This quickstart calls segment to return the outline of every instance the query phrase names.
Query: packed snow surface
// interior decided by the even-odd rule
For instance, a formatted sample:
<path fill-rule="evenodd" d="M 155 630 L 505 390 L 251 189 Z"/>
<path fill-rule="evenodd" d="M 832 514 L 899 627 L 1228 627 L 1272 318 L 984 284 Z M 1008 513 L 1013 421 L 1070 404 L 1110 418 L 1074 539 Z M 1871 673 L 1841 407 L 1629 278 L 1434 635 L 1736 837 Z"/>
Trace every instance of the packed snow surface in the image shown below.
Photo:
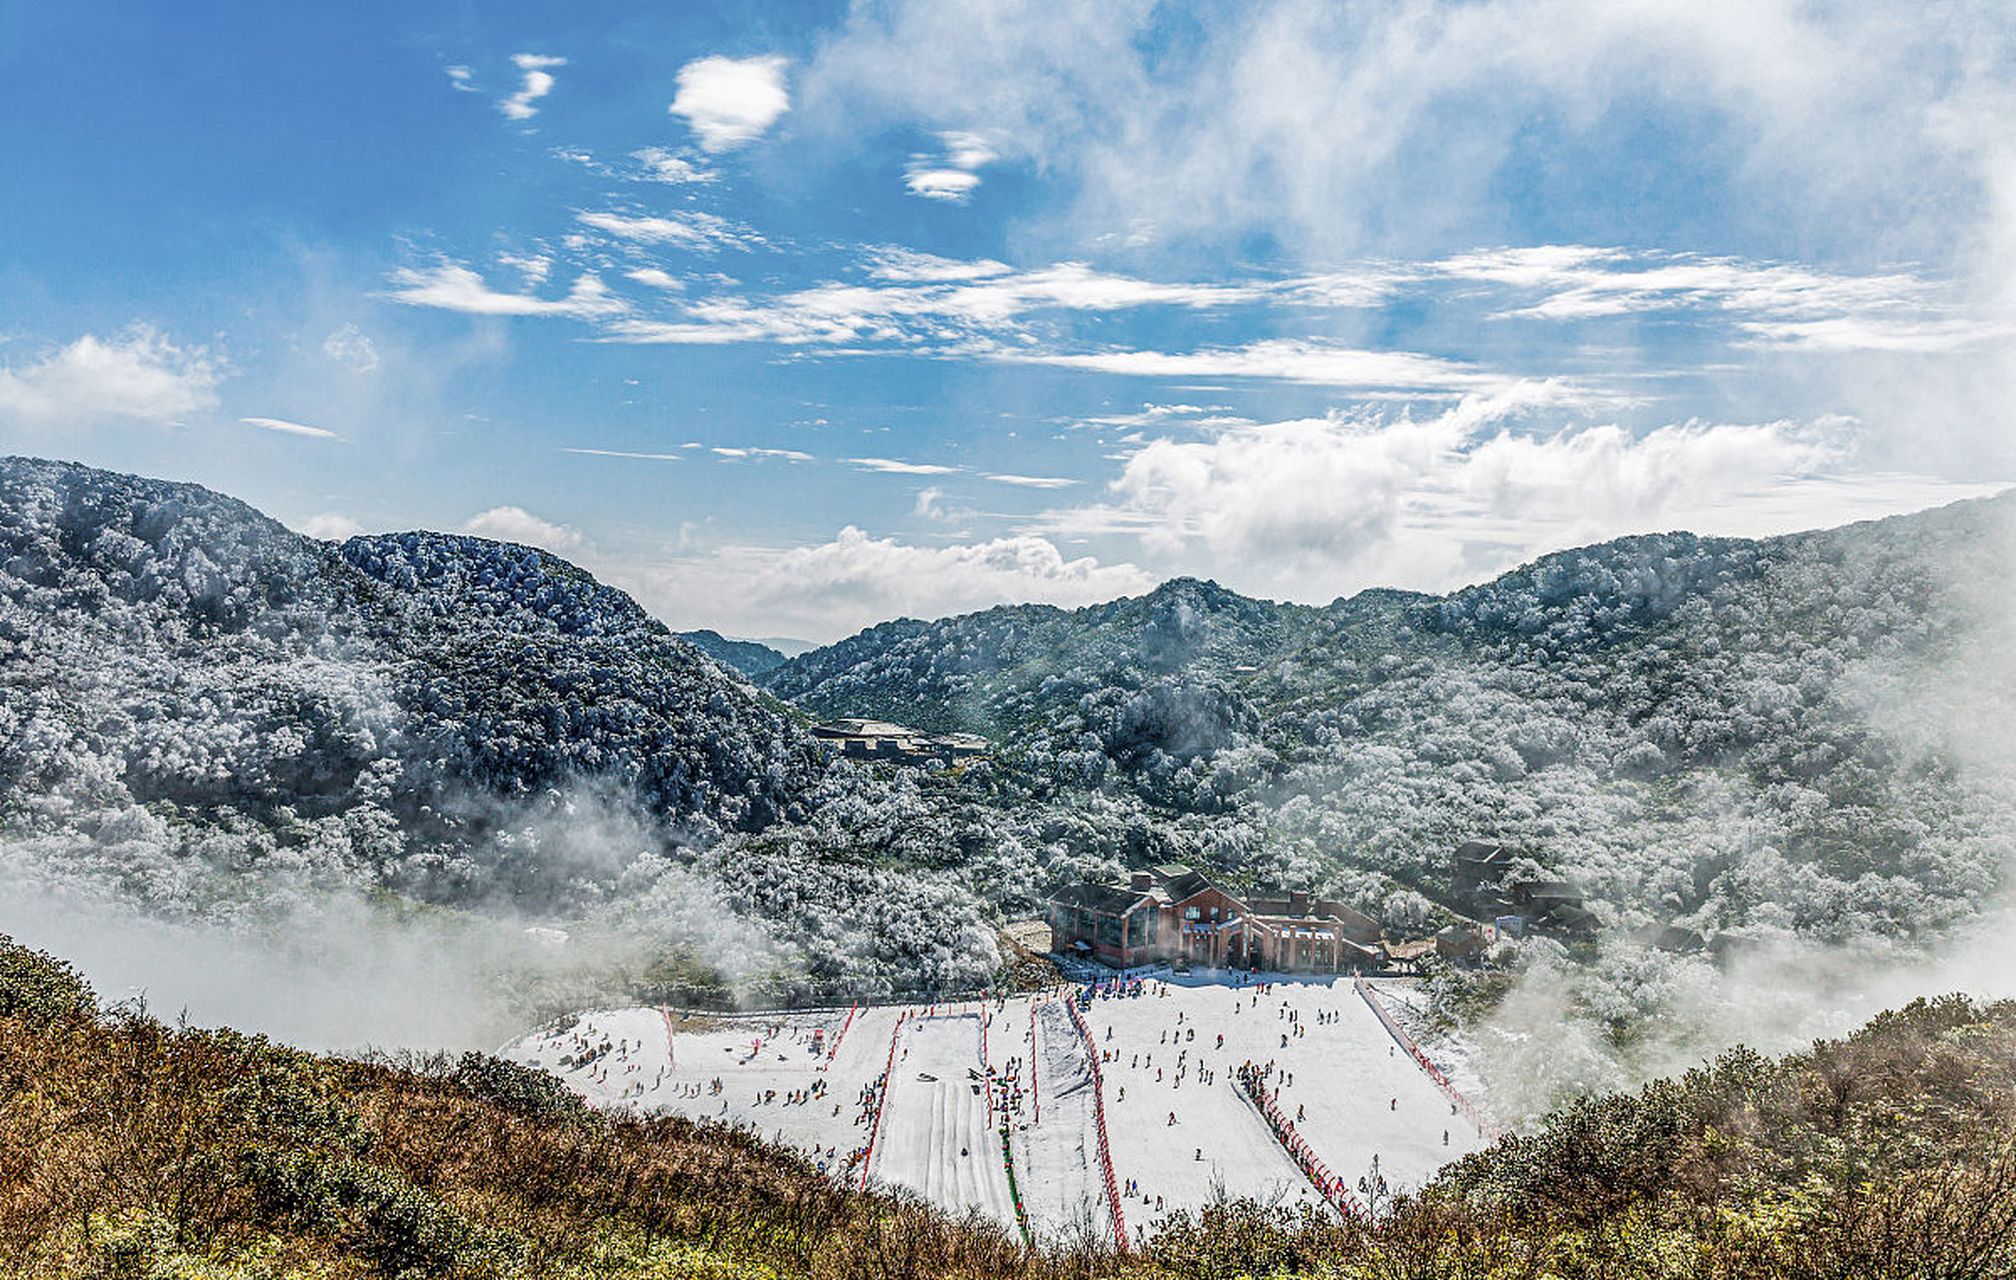
<path fill-rule="evenodd" d="M 506 1045 L 504 1057 L 551 1070 L 594 1103 L 735 1123 L 802 1150 L 835 1178 L 869 1184 L 912 1189 L 952 1211 L 976 1208 L 1010 1226 L 1015 1222 L 1008 1161 L 1033 1231 L 1050 1236 L 1087 1224 L 1102 1234 L 1114 1226 L 1100 1156 L 1092 1052 L 1100 1054 L 1107 1133 L 1120 1212 L 1130 1237 L 1151 1234 L 1160 1215 L 1208 1203 L 1218 1192 L 1314 1202 L 1316 1193 L 1235 1081 L 1241 1063 L 1271 1070 L 1267 1083 L 1307 1144 L 1364 1199 L 1376 1173 L 1391 1190 L 1421 1185 L 1443 1164 L 1481 1147 L 1484 1137 L 1385 1029 L 1348 978 L 1276 978 L 1239 983 L 1220 975 L 1161 976 L 1140 982 L 1137 995 L 1100 994 L 1082 1011 L 1091 1049 L 1066 1010 L 1081 988 L 962 1004 L 714 1017 L 631 1009 L 583 1013 Z M 1009 1127 L 1008 1159 L 1004 1159 L 999 1129 Z"/>

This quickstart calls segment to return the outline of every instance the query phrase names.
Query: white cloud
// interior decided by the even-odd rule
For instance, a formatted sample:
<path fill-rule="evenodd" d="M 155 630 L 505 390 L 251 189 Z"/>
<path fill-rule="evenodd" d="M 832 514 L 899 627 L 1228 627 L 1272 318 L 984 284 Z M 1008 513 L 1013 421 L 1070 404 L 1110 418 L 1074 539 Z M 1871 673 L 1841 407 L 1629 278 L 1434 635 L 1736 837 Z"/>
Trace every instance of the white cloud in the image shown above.
<path fill-rule="evenodd" d="M 905 185 L 912 194 L 931 199 L 949 202 L 964 202 L 981 182 L 978 175 L 964 170 L 914 165 L 906 170 Z"/>
<path fill-rule="evenodd" d="M 1009 602 L 1037 602 L 1076 607 L 1151 589 L 1156 579 L 1133 564 L 1102 564 L 1093 557 L 1067 558 L 1050 539 L 1020 534 L 962 545 L 919 546 L 876 537 L 849 525 L 828 543 L 785 549 L 735 546 L 657 566 L 600 566 L 598 573 L 623 586 L 674 626 L 708 625 L 737 634 L 791 634 L 826 640 L 898 616 L 941 617 Z"/>
<path fill-rule="evenodd" d="M 298 531 L 308 536 L 327 541 L 342 541 L 365 532 L 365 527 L 355 519 L 339 513 L 321 513 L 307 519 L 297 526 Z"/>
<path fill-rule="evenodd" d="M 982 279 L 1010 274 L 1013 269 L 1006 264 L 992 259 L 958 260 L 910 250 L 897 246 L 882 246 L 869 251 L 870 277 L 878 279 L 909 283 L 936 283 Z"/>
<path fill-rule="evenodd" d="M 464 65 L 453 65 L 445 67 L 445 72 L 455 90 L 462 92 L 477 92 L 473 79 L 472 69 Z"/>
<path fill-rule="evenodd" d="M 1416 353 L 1346 348 L 1299 340 L 1269 339 L 1238 347 L 1178 353 L 1127 350 L 1092 353 L 1003 353 L 1001 358 L 1126 375 L 1165 377 L 1234 377 L 1272 379 L 1321 386 L 1430 392 L 1447 394 L 1504 385 L 1508 379 L 1456 362 Z"/>
<path fill-rule="evenodd" d="M 1859 483 L 1850 472 L 1859 438 L 1847 422 L 1736 424 L 1677 423 L 1637 435 L 1615 426 L 1514 429 L 1550 408 L 1543 391 L 1523 386 L 1503 395 L 1470 397 L 1430 419 L 1335 415 L 1230 429 L 1208 440 L 1151 440 L 1127 458 L 1106 502 L 1050 513 L 1034 531 L 1137 539 L 1146 551 L 1249 590 L 1319 601 L 1372 585 L 1441 590 L 1489 576 L 1544 552 L 1633 533 L 1684 526 L 1703 532 L 1760 534 L 1892 513 L 1993 489 L 1916 477 L 1886 486 Z"/>
<path fill-rule="evenodd" d="M 1820 320 L 1750 321 L 1741 326 L 1759 345 L 1821 353 L 1859 351 L 1934 354 L 1962 351 L 1988 344 L 2016 339 L 2016 324 L 1984 320 L 1929 317 L 1886 318 L 1862 316 L 1838 316 Z"/>
<path fill-rule="evenodd" d="M 951 465 L 914 463 L 901 460 L 873 457 L 845 459 L 848 463 L 862 469 L 879 473 L 924 476 L 954 474 L 963 469 Z"/>
<path fill-rule="evenodd" d="M 324 428 L 271 417 L 249 416 L 238 419 L 241 423 L 261 430 L 315 439 L 342 440 L 340 435 Z"/>
<path fill-rule="evenodd" d="M 535 286 L 544 283 L 551 273 L 553 263 L 551 257 L 546 255 L 516 255 L 502 252 L 497 259 L 499 265 L 517 270 L 527 286 Z"/>
<path fill-rule="evenodd" d="M 522 74 L 521 86 L 518 92 L 498 102 L 500 111 L 511 120 L 526 120 L 536 115 L 538 110 L 534 103 L 552 92 L 555 80 L 549 69 L 566 65 L 566 58 L 525 53 L 513 55 L 512 61 Z"/>
<path fill-rule="evenodd" d="M 645 343 L 715 343 L 763 340 L 797 344 L 850 345 L 863 343 L 934 344 L 970 355 L 987 353 L 996 338 L 1023 336 L 1026 319 L 1043 313 L 1110 312 L 1152 306 L 1205 309 L 1265 298 L 1272 285 L 1243 282 L 1223 284 L 1151 281 L 1098 270 L 1083 263 L 1068 262 L 1029 271 L 1013 271 L 987 260 L 971 263 L 879 249 L 871 256 L 871 281 L 864 283 L 827 283 L 758 300 L 719 295 L 690 303 L 679 321 L 635 319 L 607 328 L 609 340 Z"/>
<path fill-rule="evenodd" d="M 641 268 L 625 272 L 625 277 L 656 289 L 671 291 L 683 291 L 685 286 L 682 281 L 659 268 Z"/>
<path fill-rule="evenodd" d="M 1036 476 L 1002 473 L 986 473 L 983 478 L 998 483 L 1018 487 L 1049 490 L 1075 486 L 1079 481 L 1070 478 Z"/>
<path fill-rule="evenodd" d="M 677 75 L 678 91 L 667 111 L 686 120 L 706 152 L 723 152 L 757 139 L 790 108 L 790 99 L 784 83 L 785 59 L 774 56 L 734 59 L 716 55 L 688 62 Z"/>
<path fill-rule="evenodd" d="M 427 269 L 400 268 L 389 278 L 393 287 L 387 296 L 406 304 L 475 314 L 510 316 L 556 316 L 583 319 L 607 318 L 627 312 L 627 304 L 610 294 L 601 279 L 592 272 L 578 276 L 566 297 L 554 299 L 491 290 L 479 275 L 460 263 L 444 262 Z"/>
<path fill-rule="evenodd" d="M 795 463 L 804 463 L 816 461 L 813 455 L 798 450 L 747 446 L 711 446 L 708 451 L 728 461 L 775 459 Z"/>
<path fill-rule="evenodd" d="M 327 336 L 322 345 L 323 352 L 330 360 L 356 373 L 370 373 L 378 367 L 379 359 L 375 344 L 354 323 L 346 322 Z"/>
<path fill-rule="evenodd" d="M 907 189 L 913 194 L 941 201 L 963 203 L 982 182 L 976 170 L 1000 157 L 992 144 L 981 134 L 962 131 L 947 131 L 938 136 L 944 150 L 938 155 L 913 155 L 906 168 L 905 181 Z"/>
<path fill-rule="evenodd" d="M 725 246 L 749 248 L 764 243 L 761 237 L 748 227 L 711 214 L 695 211 L 684 211 L 665 216 L 629 215 L 603 211 L 577 213 L 577 222 L 623 240 L 651 244 L 674 244 L 686 248 L 705 251 Z"/>
<path fill-rule="evenodd" d="M 504 505 L 491 508 L 472 517 L 461 526 L 461 531 L 499 541 L 529 545 L 556 552 L 566 552 L 583 545 L 583 536 L 571 527 L 542 519 L 517 506 Z"/>
<path fill-rule="evenodd" d="M 945 149 L 945 159 L 950 165 L 963 170 L 975 170 L 1000 158 L 993 144 L 981 134 L 962 131 L 949 131 L 940 134 L 940 140 Z"/>
<path fill-rule="evenodd" d="M 23 365 L 0 366 L 0 420 L 31 427 L 60 427 L 123 419 L 172 424 L 217 407 L 215 388 L 223 375 L 221 367 L 204 349 L 180 347 L 152 328 L 137 327 L 110 341 L 88 334 Z"/>
<path fill-rule="evenodd" d="M 646 180 L 675 185 L 715 181 L 717 175 L 686 157 L 663 148 L 649 147 L 630 153 L 638 163 Z"/>
<path fill-rule="evenodd" d="M 608 458 L 673 462 L 681 461 L 680 455 L 675 454 L 604 449 L 581 447 L 563 447 L 560 451 L 571 454 Z"/>

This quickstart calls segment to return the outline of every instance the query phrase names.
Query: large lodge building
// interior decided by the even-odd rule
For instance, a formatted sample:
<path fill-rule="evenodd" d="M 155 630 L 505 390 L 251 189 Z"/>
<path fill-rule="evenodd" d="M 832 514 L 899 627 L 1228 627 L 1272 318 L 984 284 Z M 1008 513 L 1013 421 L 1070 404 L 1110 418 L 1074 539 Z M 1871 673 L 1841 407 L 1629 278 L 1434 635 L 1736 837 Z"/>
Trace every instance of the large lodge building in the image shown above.
<path fill-rule="evenodd" d="M 1377 921 L 1343 904 L 1298 891 L 1282 895 L 1233 894 L 1187 867 L 1171 864 L 1133 873 L 1127 885 L 1079 884 L 1061 891 L 1048 901 L 1054 949 L 1088 955 L 1120 968 L 1180 959 L 1201 967 L 1266 969 L 1278 972 L 1340 973 L 1378 967 L 1384 958 Z"/>

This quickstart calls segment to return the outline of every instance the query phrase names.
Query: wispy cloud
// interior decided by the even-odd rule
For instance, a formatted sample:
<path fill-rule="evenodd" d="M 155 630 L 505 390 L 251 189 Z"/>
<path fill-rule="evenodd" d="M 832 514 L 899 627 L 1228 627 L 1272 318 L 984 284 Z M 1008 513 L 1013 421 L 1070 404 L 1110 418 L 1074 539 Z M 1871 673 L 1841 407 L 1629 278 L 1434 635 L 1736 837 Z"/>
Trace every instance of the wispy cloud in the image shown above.
<path fill-rule="evenodd" d="M 921 476 L 949 475 L 959 472 L 962 468 L 955 466 L 940 464 L 917 463 L 894 459 L 874 457 L 845 458 L 846 463 L 867 471 L 890 474 Z"/>
<path fill-rule="evenodd" d="M 1016 487 L 1050 490 L 1072 487 L 1081 482 L 1072 478 L 1035 476 L 1005 473 L 983 473 L 983 479 Z"/>
<path fill-rule="evenodd" d="M 767 447 L 741 446 L 710 446 L 708 451 L 719 457 L 731 461 L 773 459 L 796 463 L 806 463 L 818 461 L 813 455 L 801 451 Z"/>
<path fill-rule="evenodd" d="M 999 158 L 996 150 L 984 136 L 974 132 L 952 131 L 938 134 L 942 149 L 938 152 L 913 155 L 905 169 L 905 185 L 912 194 L 939 201 L 964 203 L 982 182 L 977 170 Z"/>
<path fill-rule="evenodd" d="M 689 62 L 677 73 L 678 90 L 667 111 L 686 120 L 704 151 L 717 153 L 740 147 L 758 138 L 791 108 L 784 77 L 786 60 L 775 56 L 734 59 L 716 55 Z"/>
<path fill-rule="evenodd" d="M 606 458 L 640 460 L 666 462 L 677 462 L 683 459 L 677 454 L 604 449 L 583 447 L 562 447 L 560 451 L 571 454 Z"/>
<path fill-rule="evenodd" d="M 507 316 L 554 316 L 588 320 L 612 318 L 628 311 L 627 304 L 610 293 L 599 276 L 591 272 L 579 275 L 565 297 L 551 298 L 492 290 L 477 272 L 458 262 L 443 262 L 428 268 L 400 268 L 389 277 L 392 287 L 386 296 L 405 304 L 476 314 Z"/>
<path fill-rule="evenodd" d="M 630 157 L 639 163 L 641 176 L 649 181 L 675 185 L 712 182 L 719 176 L 686 156 L 659 147 L 649 147 L 632 152 Z"/>
<path fill-rule="evenodd" d="M 341 436 L 328 429 L 283 419 L 257 416 L 239 418 L 240 423 L 265 431 L 308 438 L 328 440 L 342 440 Z"/>
<path fill-rule="evenodd" d="M 556 82 L 551 69 L 567 65 L 564 57 L 524 53 L 513 55 L 512 61 L 522 74 L 521 85 L 518 91 L 499 102 L 499 110 L 509 119 L 520 121 L 531 119 L 539 110 L 534 104 L 551 92 Z M 451 69 L 451 80 L 455 78 Z"/>
<path fill-rule="evenodd" d="M 1257 378 L 1341 388 L 1430 392 L 1450 395 L 1504 385 L 1509 379 L 1463 363 L 1411 352 L 1356 349 L 1297 340 L 1269 339 L 1242 346 L 1182 352 L 1127 350 L 1087 353 L 1002 353 L 996 358 L 1132 376 Z"/>
<path fill-rule="evenodd" d="M 641 244 L 668 245 L 698 251 L 709 251 L 723 247 L 751 248 L 764 243 L 762 237 L 746 226 L 715 215 L 697 211 L 682 211 L 667 215 L 631 215 L 608 211 L 585 211 L 577 214 L 577 222 L 618 239 Z"/>

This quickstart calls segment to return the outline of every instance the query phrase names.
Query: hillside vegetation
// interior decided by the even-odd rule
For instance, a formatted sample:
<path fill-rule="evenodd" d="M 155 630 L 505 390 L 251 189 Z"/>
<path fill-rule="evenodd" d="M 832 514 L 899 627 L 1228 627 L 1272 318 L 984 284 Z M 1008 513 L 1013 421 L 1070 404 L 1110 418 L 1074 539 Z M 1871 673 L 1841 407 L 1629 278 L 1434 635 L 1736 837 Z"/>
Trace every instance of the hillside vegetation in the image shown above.
<path fill-rule="evenodd" d="M 1586 895 L 1607 931 L 1575 954 L 1598 984 L 1573 998 L 1614 1039 L 1700 979 L 1628 945 L 1639 927 L 1675 923 L 1746 944 L 1793 942 L 1900 954 L 1978 925 L 2000 900 L 2016 827 L 2016 690 L 2000 653 L 2012 610 L 1997 588 L 2011 555 L 2010 498 L 1768 541 L 1650 535 L 1562 553 L 1448 597 L 1375 590 L 1323 606 L 1272 604 L 1191 579 L 1085 610 L 1014 606 L 936 622 L 895 621 L 768 668 L 753 687 L 581 570 L 541 551 L 464 536 L 409 532 L 323 544 L 204 489 L 21 458 L 0 461 L 0 869 L 15 892 L 131 902 L 150 912 L 251 928 L 328 893 L 364 894 L 654 940 L 620 982 L 656 999 L 734 988 L 767 1001 L 984 987 L 1004 971 L 999 923 L 1035 911 L 1053 887 L 1154 862 L 1186 861 L 1238 885 L 1310 885 L 1412 934 L 1446 919 L 1449 850 L 1471 836 L 1500 840 Z M 869 715 L 991 738 L 987 758 L 939 767 L 870 765 L 830 758 L 803 726 L 833 715 Z M 1548 940 L 1507 963 L 1559 960 Z"/>
<path fill-rule="evenodd" d="M 2009 498 L 1839 529 L 1758 541 L 1659 534 L 1565 552 L 1445 598 L 1374 590 L 1321 607 L 1274 604 L 1187 579 L 1145 596 L 1074 611 L 1018 605 L 932 623 L 895 621 L 787 662 L 761 677 L 764 686 L 820 715 L 857 714 L 989 735 L 1000 745 L 996 800 L 1022 820 L 996 824 L 997 841 L 1026 841 L 1033 866 L 1014 880 L 1039 888 L 1072 864 L 1109 870 L 1152 856 L 1194 861 L 1242 879 L 1317 882 L 1376 909 L 1443 890 L 1453 845 L 1474 835 L 1506 842 L 1571 879 L 1618 928 L 1676 921 L 1702 930 L 1925 938 L 1971 920 L 2009 862 L 2016 774 L 2006 730 L 2016 693 L 1998 652 L 2013 612 L 1996 588 L 2012 553 Z"/>
<path fill-rule="evenodd" d="M 1418 1197 L 1379 1202 L 1375 1220 L 1334 1223 L 1238 1200 L 1160 1223 L 1144 1254 L 1118 1258 L 1090 1238 L 1027 1253 L 997 1225 L 955 1221 L 912 1200 L 862 1195 L 827 1182 L 801 1159 L 743 1133 L 676 1120 L 595 1115 L 551 1077 L 477 1054 L 389 1063 L 314 1057 L 253 1036 L 164 1025 L 130 1009 L 106 1010 L 64 964 L 0 938 L 0 1268 L 12 1277 L 111 1280 L 334 1280 L 435 1277 L 536 1280 L 669 1280 L 674 1277 L 1131 1277 L 1137 1280 L 1244 1276 L 1311 1277 L 1989 1277 L 2016 1270 L 2016 1006 L 1925 1001 L 1780 1063 L 1742 1051 L 1642 1093 L 1587 1101 L 1453 1168 Z"/>

